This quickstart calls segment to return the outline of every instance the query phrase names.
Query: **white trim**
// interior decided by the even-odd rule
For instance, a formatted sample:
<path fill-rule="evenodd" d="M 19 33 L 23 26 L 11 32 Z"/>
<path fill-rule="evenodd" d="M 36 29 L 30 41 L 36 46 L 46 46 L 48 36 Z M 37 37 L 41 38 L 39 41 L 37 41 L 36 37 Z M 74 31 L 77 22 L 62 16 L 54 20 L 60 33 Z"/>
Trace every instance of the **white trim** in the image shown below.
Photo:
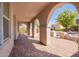
<path fill-rule="evenodd" d="M 1 46 L 0 47 L 2 47 L 3 43 L 4 36 L 3 35 L 3 3 L 0 3 L 0 39 L 1 43 L 0 41 Z"/>
<path fill-rule="evenodd" d="M 14 40 L 14 28 L 12 27 L 14 27 L 13 23 L 14 25 L 13 20 L 13 3 L 9 3 L 9 8 L 10 10 L 9 11 L 10 15 L 9 13 L 10 21 L 10 35 L 12 40 Z"/>
<path fill-rule="evenodd" d="M 11 38 L 8 37 L 3 40 L 4 43 Z"/>
<path fill-rule="evenodd" d="M 9 5 L 9 36 L 11 39 L 11 11 L 10 2 Z"/>
<path fill-rule="evenodd" d="M 3 14 L 3 17 L 7 20 L 9 21 L 10 19 L 6 16 Z"/>

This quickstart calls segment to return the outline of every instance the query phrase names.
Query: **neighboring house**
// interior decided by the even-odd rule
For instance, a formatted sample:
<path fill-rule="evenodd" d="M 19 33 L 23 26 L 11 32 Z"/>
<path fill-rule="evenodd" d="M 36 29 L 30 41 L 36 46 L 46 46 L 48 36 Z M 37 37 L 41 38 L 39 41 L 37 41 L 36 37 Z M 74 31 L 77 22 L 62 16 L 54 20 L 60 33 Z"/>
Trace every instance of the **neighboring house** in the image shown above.
<path fill-rule="evenodd" d="M 64 27 L 57 22 L 57 23 L 51 25 L 51 27 L 53 30 L 60 29 L 64 29 Z"/>

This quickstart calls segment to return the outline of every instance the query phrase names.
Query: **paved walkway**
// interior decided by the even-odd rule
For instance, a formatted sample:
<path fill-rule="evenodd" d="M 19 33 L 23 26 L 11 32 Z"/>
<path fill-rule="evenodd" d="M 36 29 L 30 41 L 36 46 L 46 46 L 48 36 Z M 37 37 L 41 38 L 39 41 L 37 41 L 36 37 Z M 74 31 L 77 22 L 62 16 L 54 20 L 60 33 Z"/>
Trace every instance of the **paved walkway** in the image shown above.
<path fill-rule="evenodd" d="M 24 35 L 20 35 L 22 36 L 19 36 L 17 40 L 16 39 L 14 47 L 11 52 L 10 57 L 53 57 L 66 56 L 79 56 L 77 49 L 77 43 L 70 41 L 63 40 L 59 40 L 54 38 L 52 39 L 51 44 L 50 46 L 45 46 L 39 43 L 39 40 L 38 40 L 34 38 L 29 37 Z"/>

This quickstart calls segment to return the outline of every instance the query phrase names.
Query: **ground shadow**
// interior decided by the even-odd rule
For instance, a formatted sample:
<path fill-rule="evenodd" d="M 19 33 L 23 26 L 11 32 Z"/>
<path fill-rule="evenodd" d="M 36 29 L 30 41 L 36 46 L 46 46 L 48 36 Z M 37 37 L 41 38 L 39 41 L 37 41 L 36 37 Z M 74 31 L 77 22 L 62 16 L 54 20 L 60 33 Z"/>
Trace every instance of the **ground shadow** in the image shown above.
<path fill-rule="evenodd" d="M 79 50 L 78 52 L 72 55 L 71 57 L 79 57 Z"/>

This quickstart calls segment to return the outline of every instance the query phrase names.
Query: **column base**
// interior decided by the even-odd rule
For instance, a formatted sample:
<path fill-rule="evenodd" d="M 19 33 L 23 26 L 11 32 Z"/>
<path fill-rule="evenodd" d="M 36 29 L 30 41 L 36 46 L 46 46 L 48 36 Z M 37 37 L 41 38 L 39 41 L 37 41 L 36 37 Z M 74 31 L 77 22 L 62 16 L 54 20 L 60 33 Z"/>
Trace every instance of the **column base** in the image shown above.
<path fill-rule="evenodd" d="M 39 43 L 45 46 L 46 46 L 48 45 L 41 42 Z"/>

